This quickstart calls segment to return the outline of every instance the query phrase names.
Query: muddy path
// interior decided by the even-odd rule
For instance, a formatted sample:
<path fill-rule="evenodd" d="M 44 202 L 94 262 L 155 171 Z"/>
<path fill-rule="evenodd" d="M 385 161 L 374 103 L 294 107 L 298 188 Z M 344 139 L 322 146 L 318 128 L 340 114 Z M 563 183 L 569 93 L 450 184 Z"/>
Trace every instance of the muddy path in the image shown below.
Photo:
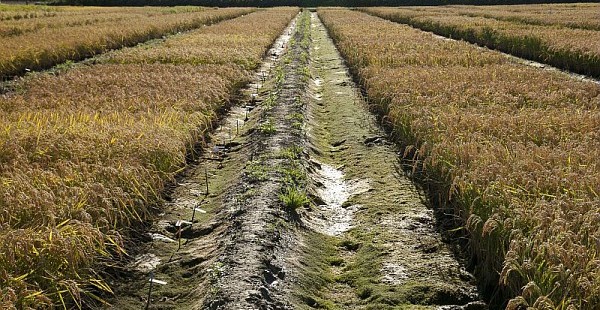
<path fill-rule="evenodd" d="M 275 124 L 273 120 L 284 116 L 294 107 L 288 106 L 275 108 L 275 100 L 295 97 L 288 91 L 296 91 L 296 87 L 285 87 L 283 72 L 284 56 L 288 54 L 290 41 L 295 34 L 296 18 L 273 45 L 251 83 L 242 92 L 242 99 L 222 118 L 220 126 L 211 134 L 205 155 L 192 164 L 182 173 L 174 187 L 166 194 L 167 202 L 155 223 L 139 234 L 129 259 L 122 265 L 116 266 L 108 283 L 115 289 L 115 296 L 107 301 L 112 304 L 111 309 L 229 309 L 253 308 L 266 297 L 261 294 L 262 280 L 265 268 L 274 270 L 274 276 L 284 278 L 285 272 L 272 260 L 275 241 L 271 223 L 282 217 L 278 202 L 278 177 L 267 166 L 276 164 L 270 155 L 292 140 L 285 124 Z"/>
<path fill-rule="evenodd" d="M 359 309 L 487 309 L 477 291 L 474 278 L 462 266 L 436 229 L 437 223 L 425 194 L 413 183 L 401 168 L 396 146 L 390 143 L 362 98 L 333 42 L 316 14 L 304 11 L 292 23 L 277 41 L 240 103 L 225 116 L 220 127 L 212 134 L 208 152 L 184 172 L 168 195 L 168 202 L 158 220 L 139 236 L 139 242 L 126 265 L 116 267 L 110 283 L 115 289 L 115 297 L 111 301 L 113 309 Z"/>
<path fill-rule="evenodd" d="M 312 191 L 321 199 L 313 211 L 307 212 L 305 222 L 316 231 L 326 235 L 329 246 L 325 260 L 329 265 L 322 270 L 331 275 L 331 280 L 313 296 L 314 302 L 340 309 L 442 308 L 447 309 L 483 309 L 487 306 L 480 300 L 473 278 L 461 265 L 454 256 L 449 245 L 445 244 L 436 229 L 437 223 L 425 194 L 413 183 L 400 167 L 398 149 L 386 139 L 386 135 L 368 109 L 333 43 L 316 14 L 312 14 L 311 77 L 310 91 L 312 99 L 308 107 L 308 131 L 310 155 L 313 164 Z"/>
<path fill-rule="evenodd" d="M 282 196 L 292 189 L 300 195 L 306 177 L 300 162 L 301 151 L 298 147 L 302 142 L 302 128 L 304 104 L 304 92 L 308 79 L 304 69 L 308 60 L 308 15 L 302 13 L 296 21 L 295 29 L 283 59 L 275 66 L 273 78 L 266 83 L 264 91 L 257 96 L 256 102 L 259 108 L 258 122 L 249 137 L 251 142 L 247 150 L 250 154 L 250 160 L 246 163 L 244 175 L 233 194 L 224 200 L 223 206 L 230 215 L 230 226 L 224 239 L 224 251 L 217 260 L 220 265 L 219 275 L 212 285 L 211 297 L 204 303 L 204 309 L 294 309 L 291 297 L 293 283 L 297 277 L 298 255 L 297 247 L 301 240 L 296 231 L 298 222 L 296 211 L 284 205 Z"/>

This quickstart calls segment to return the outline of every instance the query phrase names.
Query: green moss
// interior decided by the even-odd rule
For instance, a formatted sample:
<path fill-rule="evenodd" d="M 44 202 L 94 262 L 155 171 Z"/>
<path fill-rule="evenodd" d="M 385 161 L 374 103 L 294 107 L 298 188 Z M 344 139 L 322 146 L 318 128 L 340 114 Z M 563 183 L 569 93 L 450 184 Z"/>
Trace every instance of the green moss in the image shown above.
<path fill-rule="evenodd" d="M 344 262 L 344 260 L 342 258 L 338 257 L 331 257 L 326 261 L 332 266 L 343 266 Z"/>
<path fill-rule="evenodd" d="M 305 236 L 305 242 L 306 246 L 302 260 L 303 263 L 302 272 L 298 285 L 297 296 L 300 302 L 299 309 L 336 309 L 333 302 L 327 299 L 326 289 L 329 284 L 333 283 L 334 277 L 331 268 L 331 262 L 341 260 L 337 255 L 336 242 L 335 238 L 327 236 L 314 232 L 308 232 Z"/>

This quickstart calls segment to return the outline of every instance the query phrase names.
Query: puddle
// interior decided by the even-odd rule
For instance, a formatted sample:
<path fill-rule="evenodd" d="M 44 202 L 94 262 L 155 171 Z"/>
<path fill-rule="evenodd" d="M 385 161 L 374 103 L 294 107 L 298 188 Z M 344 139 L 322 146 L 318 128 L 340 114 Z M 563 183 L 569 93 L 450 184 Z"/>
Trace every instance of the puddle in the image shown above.
<path fill-rule="evenodd" d="M 310 219 L 314 229 L 324 234 L 335 236 L 342 234 L 352 228 L 352 223 L 353 215 L 360 207 L 360 205 L 347 205 L 346 202 L 353 196 L 366 192 L 371 188 L 369 184 L 368 180 L 346 180 L 343 172 L 327 164 L 317 163 L 320 167 L 315 171 L 314 179 L 318 185 L 316 192 L 317 196 L 321 199 L 324 204 L 317 206 L 317 215 Z"/>

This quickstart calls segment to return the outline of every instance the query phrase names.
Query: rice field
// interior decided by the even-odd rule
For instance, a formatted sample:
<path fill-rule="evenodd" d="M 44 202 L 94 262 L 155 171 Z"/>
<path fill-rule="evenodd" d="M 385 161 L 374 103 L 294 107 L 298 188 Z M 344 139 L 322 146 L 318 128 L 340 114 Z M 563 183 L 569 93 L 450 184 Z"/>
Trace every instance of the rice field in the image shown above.
<path fill-rule="evenodd" d="M 592 78 L 600 76 L 600 4 L 581 4 L 409 7 L 319 8 L 315 14 L 295 7 L 266 8 L 29 6 L 0 4 L 0 76 L 4 81 L 0 95 L 0 309 L 106 308 L 113 293 L 113 273 L 130 272 L 132 233 L 159 226 L 157 219 L 179 229 L 176 268 L 164 259 L 158 273 L 181 287 L 162 289 L 158 304 L 168 304 L 175 293 L 189 291 L 196 304 L 224 309 L 213 300 L 236 304 L 279 305 L 334 309 L 380 309 L 452 307 L 463 309 L 525 309 L 596 310 L 600 302 L 600 83 Z M 345 198 L 338 208 L 352 210 L 342 221 L 349 227 L 338 235 L 323 235 L 311 226 L 315 216 L 327 226 L 341 224 L 314 211 L 328 203 L 317 195 L 326 184 L 308 173 L 303 179 L 314 186 L 297 198 L 290 191 L 269 195 L 280 182 L 269 176 L 322 170 L 321 165 L 335 167 L 342 188 L 365 183 L 365 189 Z M 181 225 L 163 219 L 170 188 L 187 185 L 182 198 L 194 197 L 190 184 L 206 186 L 211 223 L 198 223 L 190 248 L 181 250 Z M 242 133 L 231 139 L 231 161 L 203 163 L 202 154 L 211 148 L 209 135 L 250 82 L 253 105 L 225 121 L 239 131 L 240 115 L 245 115 Z M 391 168 L 398 154 L 409 175 L 426 187 L 433 208 L 445 216 L 435 218 L 411 180 L 401 181 Z M 469 260 L 466 267 L 454 257 L 436 227 L 458 240 Z M 298 160 L 298 171 L 282 171 L 270 164 L 256 168 L 261 159 Z M 117 291 L 119 305 L 139 305 L 144 285 L 130 294 Z M 204 166 L 205 184 L 182 172 L 192 163 Z M 528 64 L 505 53 L 558 67 L 567 73 Z M 150 283 L 145 277 L 117 287 L 121 290 Z M 251 258 L 258 273 L 239 261 L 244 254 Z M 209 170 L 212 166 L 215 191 L 209 198 Z M 252 277 L 241 285 L 223 280 L 243 277 Z M 384 129 L 376 128 L 370 113 L 377 114 Z M 169 244 L 151 249 L 166 253 Z M 265 185 L 265 193 L 256 193 L 257 184 Z M 287 203 L 286 213 L 275 202 Z M 260 182 L 248 177 L 260 173 Z M 265 118 L 264 111 L 279 111 Z M 223 266 L 225 256 L 233 266 Z M 285 134 L 291 127 L 294 139 Z"/>
<path fill-rule="evenodd" d="M 563 26 L 578 29 L 600 30 L 600 24 L 599 15 L 600 5 L 593 3 L 575 3 L 571 4 L 549 4 L 527 5 L 517 5 L 505 6 L 501 5 L 480 7 L 459 5 L 447 7 L 448 11 L 454 12 L 461 15 L 474 16 L 480 16 L 519 23 L 535 25 L 544 25 Z"/>
<path fill-rule="evenodd" d="M 96 268 L 109 263 L 112 259 L 126 254 L 122 237 L 127 228 L 142 222 L 161 201 L 163 188 L 186 163 L 186 156 L 194 156 L 194 150 L 217 118 L 217 111 L 227 105 L 238 88 L 246 83 L 250 74 L 275 37 L 282 31 L 298 10 L 294 8 L 263 10 L 181 35 L 160 43 L 155 49 L 163 52 L 163 61 L 142 64 L 99 60 L 98 64 L 77 66 L 54 74 L 44 73 L 30 75 L 21 81 L 16 91 L 0 96 L 0 183 L 0 254 L 0 308 L 50 308 L 54 305 L 65 305 L 99 302 L 99 293 L 111 291 Z M 204 46 L 211 58 L 200 64 L 192 54 L 178 52 L 184 46 L 176 42 L 190 42 Z M 145 45 L 118 52 L 114 57 L 134 57 L 145 52 Z M 244 66 L 227 62 L 232 51 Z M 221 45 L 210 45 L 221 32 Z M 223 52 L 222 45 L 227 45 L 231 52 Z M 246 12 L 238 9 L 231 12 Z"/>
<path fill-rule="evenodd" d="M 364 88 L 371 104 L 389 124 L 397 141 L 405 146 L 404 156 L 427 183 L 437 190 L 438 199 L 454 208 L 454 213 L 466 223 L 460 229 L 469 234 L 469 245 L 482 283 L 500 303 L 505 298 L 510 299 L 506 309 L 595 309 L 600 303 L 599 242 L 600 146 L 600 86 L 596 83 L 575 80 L 564 74 L 540 70 L 519 64 L 492 51 L 484 51 L 464 42 L 442 40 L 422 31 L 362 13 L 345 10 L 320 10 L 319 14 L 337 45 Z M 395 13 L 395 9 L 368 9 L 371 14 Z"/>
<path fill-rule="evenodd" d="M 556 67 L 577 73 L 600 77 L 600 31 L 592 27 L 583 26 L 579 27 L 572 27 L 567 23 L 580 23 L 593 25 L 597 18 L 597 6 L 591 5 L 582 5 L 571 9 L 569 14 L 562 15 L 561 10 L 546 14 L 554 18 L 546 18 L 545 14 L 540 14 L 545 23 L 526 22 L 518 19 L 518 14 L 513 14 L 510 9 L 494 9 L 481 13 L 481 9 L 471 9 L 467 12 L 461 7 L 417 7 L 395 8 L 364 8 L 365 12 L 394 21 L 411 25 L 420 29 L 455 39 L 463 40 L 492 48 L 521 57 L 549 64 Z M 577 13 L 573 12 L 580 12 L 582 17 L 574 21 L 570 17 Z M 502 12 L 502 18 L 495 15 L 498 11 Z"/>
<path fill-rule="evenodd" d="M 126 46 L 132 46 L 151 39 L 159 38 L 165 35 L 193 29 L 252 12 L 252 8 L 231 8 L 223 9 L 174 7 L 176 8 L 148 8 L 42 7 L 31 9 L 27 6 L 16 6 L 23 9 L 9 9 L 13 6 L 0 4 L 0 38 L 3 42 L 0 46 L 0 77 L 6 78 L 32 71 L 48 68 L 66 61 L 76 61 L 108 51 Z"/>

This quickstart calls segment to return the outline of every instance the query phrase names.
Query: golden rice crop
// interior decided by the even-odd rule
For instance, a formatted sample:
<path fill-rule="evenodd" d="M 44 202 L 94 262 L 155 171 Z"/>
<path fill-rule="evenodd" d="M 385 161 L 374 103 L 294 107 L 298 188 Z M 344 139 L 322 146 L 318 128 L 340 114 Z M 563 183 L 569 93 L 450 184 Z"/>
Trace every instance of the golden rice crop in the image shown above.
<path fill-rule="evenodd" d="M 0 3 L 0 21 L 7 20 L 15 20 L 33 18 L 48 16 L 57 16 L 57 11 L 61 10 L 56 7 L 45 6 L 15 5 L 6 5 Z"/>
<path fill-rule="evenodd" d="M 0 21 L 0 37 L 2 41 L 0 48 L 0 76 L 9 76 L 23 73 L 26 69 L 33 70 L 43 69 L 70 60 L 78 60 L 124 46 L 131 46 L 150 39 L 162 37 L 163 35 L 196 28 L 204 25 L 239 16 L 250 12 L 254 9 L 245 8 L 207 9 L 196 11 L 188 9 L 179 9 L 175 8 L 170 11 L 165 9 L 145 8 L 126 9 L 120 12 L 114 9 L 96 8 L 74 14 L 72 10 L 68 10 L 68 14 L 47 17 Z"/>
<path fill-rule="evenodd" d="M 110 291 L 95 267 L 123 253 L 123 233 L 128 227 L 148 218 L 153 208 L 160 207 L 162 187 L 186 164 L 186 157 L 212 126 L 218 110 L 228 102 L 235 91 L 249 80 L 252 69 L 214 59 L 214 64 L 195 65 L 191 54 L 189 63 L 181 56 L 176 63 L 130 64 L 103 63 L 87 66 L 79 66 L 53 74 L 39 73 L 24 78 L 17 86 L 18 91 L 0 96 L 0 213 L 0 308 L 50 308 L 54 305 L 91 302 L 99 291 Z M 291 8 L 263 10 L 225 23 L 204 28 L 247 38 L 239 44 L 256 44 L 263 48 L 247 49 L 247 59 L 255 59 L 266 52 L 265 38 L 272 38 L 282 31 L 298 10 Z M 192 32 L 179 37 L 202 37 L 204 32 Z M 180 47 L 163 48 L 161 44 L 153 46 L 166 52 Z M 133 55 L 146 47 L 127 49 Z M 214 58 L 230 56 L 213 52 Z"/>
<path fill-rule="evenodd" d="M 453 206 L 456 214 L 464 219 L 464 227 L 470 237 L 469 247 L 477 265 L 476 270 L 486 290 L 495 292 L 492 302 L 501 303 L 509 299 L 508 309 L 597 309 L 600 304 L 600 196 L 600 85 L 592 82 L 578 81 L 564 74 L 542 70 L 519 64 L 492 51 L 481 50 L 464 42 L 442 40 L 430 34 L 372 16 L 347 10 L 320 10 L 319 14 L 367 93 L 370 102 L 392 126 L 394 135 L 405 147 L 405 156 L 437 192 L 442 203 Z"/>
<path fill-rule="evenodd" d="M 537 25 L 557 25 L 575 28 L 594 30 L 600 30 L 600 21 L 599 17 L 600 5 L 592 3 L 574 3 L 572 4 L 547 4 L 525 5 L 503 5 L 487 6 L 483 7 L 479 6 L 449 6 L 449 8 L 463 15 L 480 16 L 521 23 Z"/>
<path fill-rule="evenodd" d="M 365 12 L 394 21 L 409 24 L 418 28 L 456 39 L 460 39 L 486 46 L 522 57 L 546 63 L 561 68 L 583 74 L 595 76 L 600 76 L 600 31 L 584 29 L 576 29 L 559 25 L 539 25 L 514 22 L 480 16 L 461 15 L 459 10 L 451 8 L 418 8 L 365 8 Z"/>
<path fill-rule="evenodd" d="M 252 17 L 244 16 L 239 19 L 221 22 L 221 27 L 208 27 L 194 31 L 198 35 L 190 36 L 175 36 L 166 40 L 161 46 L 138 49 L 134 52 L 127 50 L 111 54 L 108 61 L 112 63 L 178 63 L 182 62 L 194 64 L 213 64 L 234 63 L 249 69 L 256 68 L 260 62 L 263 55 L 262 52 L 275 40 L 279 33 L 273 33 L 270 29 L 282 27 L 282 20 L 265 17 L 265 20 L 257 20 Z M 255 29 L 257 36 L 247 36 L 242 27 L 250 27 Z M 269 14 L 278 15 L 282 9 L 274 9 L 260 14 Z"/>

